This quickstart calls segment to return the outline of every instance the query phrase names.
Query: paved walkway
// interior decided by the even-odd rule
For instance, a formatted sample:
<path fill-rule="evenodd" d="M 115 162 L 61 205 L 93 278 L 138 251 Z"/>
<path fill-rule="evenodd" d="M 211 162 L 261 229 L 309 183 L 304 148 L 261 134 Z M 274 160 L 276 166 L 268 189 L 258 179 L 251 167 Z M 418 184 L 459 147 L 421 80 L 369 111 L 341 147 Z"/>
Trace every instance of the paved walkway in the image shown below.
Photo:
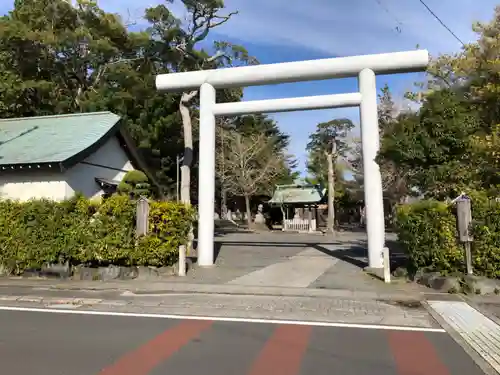
<path fill-rule="evenodd" d="M 320 252 L 313 248 L 308 248 L 304 250 L 284 261 L 273 264 L 234 279 L 228 282 L 230 284 L 239 285 L 285 287 L 307 287 L 314 282 L 329 269 L 337 264 L 338 259 Z"/>
<path fill-rule="evenodd" d="M 361 232 L 339 232 L 334 237 L 327 235 L 276 233 L 232 233 L 217 238 L 217 249 L 216 266 L 212 268 L 193 268 L 184 279 L 176 278 L 174 282 L 250 286 L 303 288 L 316 289 L 340 289 L 376 292 L 403 292 L 414 293 L 423 292 L 425 288 L 415 284 L 397 284 L 387 285 L 367 274 L 362 270 L 367 265 L 366 234 Z M 392 235 L 388 235 L 389 241 Z"/>

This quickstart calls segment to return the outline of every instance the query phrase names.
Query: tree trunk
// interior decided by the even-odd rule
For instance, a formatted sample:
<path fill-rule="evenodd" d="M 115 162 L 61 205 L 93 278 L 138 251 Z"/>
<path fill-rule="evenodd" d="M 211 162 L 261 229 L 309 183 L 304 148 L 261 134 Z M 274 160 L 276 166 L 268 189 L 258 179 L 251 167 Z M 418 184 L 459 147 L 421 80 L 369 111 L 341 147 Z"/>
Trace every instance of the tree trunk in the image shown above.
<path fill-rule="evenodd" d="M 192 125 L 189 108 L 188 107 L 189 101 L 195 96 L 191 93 L 187 94 L 183 93 L 180 101 L 179 108 L 183 125 L 184 149 L 184 157 L 181 169 L 181 193 L 180 191 L 181 202 L 189 205 L 191 204 L 190 195 L 190 188 L 191 178 L 190 171 L 193 159 L 193 148 Z"/>
<path fill-rule="evenodd" d="M 252 220 L 250 202 L 250 196 L 246 194 L 244 195 L 245 199 L 246 212 L 248 229 L 251 229 L 252 225 Z"/>
<path fill-rule="evenodd" d="M 222 186 L 222 194 L 221 211 L 221 215 L 223 219 L 227 219 L 227 192 L 224 186 Z"/>
<path fill-rule="evenodd" d="M 191 181 L 190 175 L 193 158 L 193 148 L 192 125 L 189 108 L 188 107 L 189 103 L 198 92 L 194 91 L 189 93 L 183 93 L 179 105 L 179 110 L 181 115 L 183 126 L 184 148 L 184 154 L 183 163 L 181 167 L 181 190 L 180 194 L 181 202 L 187 205 L 191 205 L 190 195 Z M 186 256 L 192 249 L 194 237 L 193 227 L 191 227 L 188 237 L 188 242 L 186 248 L 179 249 L 180 252 L 179 257 L 179 267 L 185 267 L 185 264 L 182 264 L 182 260 L 185 260 Z"/>
<path fill-rule="evenodd" d="M 287 216 L 285 208 L 283 204 L 280 204 L 280 208 L 282 215 L 282 231 L 286 231 L 286 222 Z"/>
<path fill-rule="evenodd" d="M 335 174 L 333 160 L 333 155 L 330 153 L 327 154 L 328 174 L 328 210 L 327 233 L 334 233 L 335 214 L 334 207 L 335 182 Z"/>

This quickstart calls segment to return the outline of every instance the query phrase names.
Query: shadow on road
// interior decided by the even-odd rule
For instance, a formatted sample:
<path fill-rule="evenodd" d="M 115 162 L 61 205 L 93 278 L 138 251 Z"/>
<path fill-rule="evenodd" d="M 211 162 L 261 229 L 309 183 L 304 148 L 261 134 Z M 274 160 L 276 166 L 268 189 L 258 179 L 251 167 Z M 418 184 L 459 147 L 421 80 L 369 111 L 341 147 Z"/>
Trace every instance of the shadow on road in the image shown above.
<path fill-rule="evenodd" d="M 311 247 L 327 255 L 349 263 L 361 268 L 367 267 L 367 263 L 365 260 L 367 256 L 367 251 L 363 241 L 351 241 L 347 243 L 343 241 L 337 241 L 333 240 L 326 243 L 322 243 L 302 241 L 273 242 L 271 241 L 262 242 L 258 241 L 225 241 L 221 242 L 217 241 L 214 244 L 214 260 L 216 261 L 223 247 L 228 247 L 227 251 L 232 251 L 231 248 L 235 249 L 243 247 L 269 248 L 271 252 L 271 248 L 298 248 Z M 324 247 L 324 244 L 338 246 L 336 250 L 331 250 Z"/>
<path fill-rule="evenodd" d="M 360 268 L 365 268 L 369 264 L 364 260 L 367 256 L 367 251 L 366 247 L 356 246 L 349 246 L 343 249 L 330 250 L 326 248 L 320 244 L 310 244 L 311 247 L 325 254 L 338 259 L 356 266 Z"/>

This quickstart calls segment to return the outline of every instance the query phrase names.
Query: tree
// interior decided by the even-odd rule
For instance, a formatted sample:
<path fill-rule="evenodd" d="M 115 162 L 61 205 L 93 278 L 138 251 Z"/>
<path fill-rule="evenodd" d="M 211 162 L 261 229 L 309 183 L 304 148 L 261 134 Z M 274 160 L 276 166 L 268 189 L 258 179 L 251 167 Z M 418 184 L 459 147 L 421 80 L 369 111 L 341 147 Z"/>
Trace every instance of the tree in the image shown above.
<path fill-rule="evenodd" d="M 497 125 L 500 121 L 500 82 L 498 78 L 498 56 L 500 52 L 500 7 L 497 7 L 491 22 L 477 23 L 472 28 L 478 35 L 478 41 L 465 46 L 460 52 L 450 55 L 442 55 L 432 60 L 428 71 L 427 80 L 418 84 L 422 91 L 408 95 L 422 106 L 420 110 L 397 121 L 398 131 L 388 135 L 382 146 L 385 160 L 395 163 L 399 169 L 406 168 L 410 184 L 423 193 L 440 198 L 454 196 L 465 189 L 485 189 L 493 192 L 495 186 L 500 184 L 495 162 L 491 157 L 493 152 L 499 152 L 497 138 Z M 413 152 L 418 158 L 414 158 L 408 152 Z M 408 153 L 401 151 L 406 146 Z"/>
<path fill-rule="evenodd" d="M 286 149 L 289 144 L 289 136 L 281 131 L 275 121 L 265 115 L 259 114 L 249 115 L 232 118 L 218 118 L 217 124 L 216 149 L 218 153 L 223 153 L 228 151 L 224 144 L 225 140 L 223 136 L 222 130 L 233 130 L 244 136 L 251 136 L 257 134 L 261 134 L 267 137 L 275 140 L 274 145 L 275 152 L 282 155 L 282 163 L 281 172 L 276 179 L 275 184 L 289 184 L 294 182 L 300 174 L 294 170 L 297 164 L 296 160 L 291 156 L 286 154 Z M 221 210 L 224 215 L 227 211 L 227 192 L 224 169 L 227 168 L 224 163 L 222 158 L 221 162 L 218 166 L 222 171 L 215 176 L 220 190 L 221 206 Z M 264 194 L 272 195 L 274 186 L 268 185 L 260 192 Z"/>
<path fill-rule="evenodd" d="M 397 170 L 405 172 L 406 178 L 410 187 L 422 194 L 439 198 L 449 197 L 458 194 L 466 187 L 479 186 L 475 168 L 471 168 L 473 161 L 471 145 L 471 136 L 477 132 L 480 123 L 476 114 L 470 106 L 456 94 L 448 89 L 443 89 L 426 97 L 418 113 L 401 114 L 391 127 L 390 132 L 385 133 L 381 145 L 379 160 L 381 164 L 391 163 Z"/>
<path fill-rule="evenodd" d="M 486 187 L 492 188 L 492 193 L 498 196 L 500 180 L 500 125 L 496 125 L 493 129 L 491 133 L 485 136 L 473 136 L 471 140 L 474 161 L 478 164 L 478 168 L 481 172 L 483 183 Z"/>
<path fill-rule="evenodd" d="M 102 11 L 95 3 L 81 0 L 73 7 L 70 2 L 60 0 L 17 0 L 14 9 L 0 21 L 0 45 L 2 52 L 0 65 L 6 66 L 0 85 L 0 108 L 4 108 L 4 115 L 9 117 L 77 112 L 85 110 L 85 104 L 100 89 L 106 75 L 119 71 L 123 74 L 135 72 L 141 69 L 145 59 L 136 53 L 147 40 L 145 33 L 129 33 L 119 17 Z"/>
<path fill-rule="evenodd" d="M 389 204 L 392 217 L 395 213 L 396 204 L 401 203 L 402 200 L 411 193 L 407 177 L 407 170 L 401 166 L 397 166 L 393 161 L 379 157 L 377 161 L 379 164 L 382 181 L 382 186 L 385 198 Z M 405 119 L 412 118 L 412 113 L 408 111 L 404 112 L 397 109 L 393 100 L 389 87 L 385 85 L 378 96 L 379 100 L 378 108 L 379 132 L 382 144 L 384 144 L 384 140 L 396 133 L 399 125 L 404 123 Z"/>
<path fill-rule="evenodd" d="M 225 185 L 228 192 L 234 195 L 243 195 L 245 199 L 247 220 L 249 228 L 252 225 L 250 199 L 254 195 L 267 189 L 271 186 L 275 186 L 276 181 L 283 172 L 284 164 L 284 155 L 276 149 L 277 139 L 268 137 L 261 133 L 244 135 L 236 130 L 220 128 L 220 136 L 223 142 L 223 152 L 218 152 L 216 156 L 217 169 L 216 169 L 218 177 Z"/>
<path fill-rule="evenodd" d="M 319 171 L 325 164 L 328 172 L 327 177 L 328 185 L 328 218 L 327 229 L 330 233 L 334 233 L 335 214 L 334 210 L 335 182 L 340 178 L 335 172 L 335 168 L 339 162 L 341 157 L 345 157 L 349 147 L 347 140 L 347 136 L 354 126 L 351 120 L 347 119 L 336 119 L 328 122 L 321 123 L 317 125 L 316 132 L 310 136 L 310 141 L 307 146 L 309 153 L 309 169 Z"/>
<path fill-rule="evenodd" d="M 154 49 L 159 61 L 159 72 L 176 72 L 216 68 L 224 65 L 231 64 L 235 60 L 245 62 L 254 62 L 245 49 L 227 42 L 214 42 L 215 53 L 211 55 L 203 50 L 197 50 L 197 45 L 205 40 L 211 30 L 227 22 L 235 13 L 224 15 L 219 14 L 224 8 L 224 0 L 181 0 L 187 12 L 187 25 L 183 28 L 183 23 L 174 16 L 165 5 L 160 5 L 146 10 L 146 19 L 150 22 L 151 26 L 149 30 L 154 41 Z M 179 100 L 179 111 L 182 121 L 182 129 L 184 144 L 184 155 L 182 159 L 181 174 L 181 201 L 189 205 L 191 204 L 191 168 L 194 159 L 193 138 L 193 125 L 191 109 L 199 91 L 195 90 L 190 92 L 183 92 Z M 241 98 L 242 90 L 228 90 L 217 96 Z M 191 249 L 194 234 L 191 230 L 187 251 Z"/>
<path fill-rule="evenodd" d="M 205 41 L 211 30 L 229 21 L 235 12 L 222 15 L 225 3 L 221 0 L 181 0 L 187 12 L 187 24 L 185 25 L 173 15 L 165 5 L 160 5 L 146 10 L 146 17 L 151 26 L 149 30 L 155 42 L 155 50 L 161 61 L 169 60 L 168 64 L 161 64 L 161 69 L 165 72 L 176 72 L 207 69 L 215 68 L 236 63 L 254 63 L 255 59 L 251 58 L 243 47 L 226 42 L 215 42 L 213 48 L 215 52 L 211 55 L 206 51 L 197 49 L 199 44 Z M 184 155 L 181 170 L 181 201 L 190 205 L 191 199 L 191 168 L 193 161 L 193 134 L 192 107 L 199 91 L 195 90 L 181 94 L 178 107 L 182 120 L 184 144 Z M 223 92 L 222 96 L 237 100 L 241 97 L 241 90 L 231 90 Z"/>
<path fill-rule="evenodd" d="M 318 155 L 314 153 L 310 153 L 308 156 L 307 165 L 307 169 L 309 176 L 307 179 L 308 183 L 315 185 L 328 186 L 328 159 L 325 157 L 318 157 Z M 343 160 L 338 160 L 334 167 L 334 175 L 336 179 L 336 193 L 339 193 L 339 188 L 343 185 L 344 181 L 344 174 L 346 173 L 347 169 L 346 165 L 343 162 Z"/>
<path fill-rule="evenodd" d="M 148 179 L 146 175 L 141 171 L 137 170 L 132 170 L 127 172 L 119 184 L 116 191 L 120 194 L 125 194 L 131 197 L 136 199 L 142 196 L 149 197 L 151 191 L 151 187 Z"/>
<path fill-rule="evenodd" d="M 290 139 L 289 135 L 282 132 L 279 128 L 278 124 L 274 120 L 267 116 L 262 114 L 253 114 L 255 115 L 243 116 L 234 119 L 233 126 L 240 134 L 247 135 L 256 134 L 260 133 L 267 137 L 275 140 L 275 151 L 282 155 L 282 160 L 283 164 L 279 175 L 276 179 L 275 184 L 291 184 L 298 178 L 300 174 L 294 170 L 297 166 L 297 160 L 291 155 L 287 155 L 286 150 L 290 143 Z M 266 193 L 272 195 L 274 187 L 268 186 L 270 190 L 265 192 Z"/>

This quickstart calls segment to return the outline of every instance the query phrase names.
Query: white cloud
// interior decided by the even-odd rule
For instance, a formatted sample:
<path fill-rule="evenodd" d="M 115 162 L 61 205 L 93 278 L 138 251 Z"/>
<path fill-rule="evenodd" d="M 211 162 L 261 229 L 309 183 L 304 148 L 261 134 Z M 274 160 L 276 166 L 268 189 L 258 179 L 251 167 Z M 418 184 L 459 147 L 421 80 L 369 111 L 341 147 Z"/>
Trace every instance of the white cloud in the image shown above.
<path fill-rule="evenodd" d="M 461 45 L 433 17 L 418 0 L 310 0 L 306 2 L 297 0 L 226 0 L 227 11 L 239 10 L 239 14 L 234 19 L 217 29 L 217 33 L 221 33 L 230 37 L 258 44 L 283 45 L 311 48 L 332 55 L 350 55 L 414 49 L 417 44 L 433 53 L 456 51 Z M 457 35 L 465 42 L 475 40 L 476 36 L 471 29 L 471 24 L 477 20 L 487 20 L 492 17 L 494 7 L 498 4 L 498 0 L 426 0 L 426 2 Z M 133 0 L 98 0 L 99 5 L 108 11 L 120 13 L 125 17 L 132 17 L 140 21 L 145 8 L 166 2 L 162 0 L 151 0 L 144 2 Z M 181 17 L 183 8 L 179 0 L 175 0 L 173 4 L 166 5 Z M 0 0 L 3 10 L 11 8 L 13 1 Z M 400 32 L 396 31 L 396 27 L 400 27 Z"/>
<path fill-rule="evenodd" d="M 386 52 L 409 49 L 414 49 L 417 44 L 433 53 L 455 51 L 461 46 L 428 12 L 418 0 L 310 0 L 306 2 L 294 0 L 228 0 L 226 3 L 230 9 L 237 9 L 240 13 L 234 21 L 223 26 L 219 31 L 229 36 L 258 43 L 283 43 L 316 49 L 332 55 L 347 55 Z M 490 19 L 497 0 L 427 0 L 427 3 L 460 38 L 466 41 L 474 40 L 475 36 L 471 30 L 472 21 Z M 398 25 L 401 32 L 394 30 Z M 389 15 L 384 8 L 390 10 Z"/>
<path fill-rule="evenodd" d="M 414 49 L 417 44 L 435 54 L 441 52 L 450 52 L 459 49 L 460 45 L 449 32 L 440 25 L 418 0 L 309 0 L 308 2 L 295 0 L 226 0 L 227 11 L 239 10 L 239 14 L 234 19 L 217 29 L 218 33 L 234 38 L 258 44 L 287 45 L 314 49 L 330 55 L 348 55 L 387 52 L 401 50 Z M 426 2 L 441 19 L 465 42 L 475 40 L 476 36 L 471 29 L 472 23 L 477 20 L 487 20 L 492 17 L 494 7 L 499 3 L 495 0 L 427 0 Z M 164 2 L 160 0 L 153 0 L 139 4 L 131 0 L 100 0 L 99 4 L 106 10 L 123 13 L 127 8 L 132 15 L 140 18 L 143 8 Z M 178 0 L 172 5 L 168 5 L 177 15 L 182 16 L 182 5 Z"/>

